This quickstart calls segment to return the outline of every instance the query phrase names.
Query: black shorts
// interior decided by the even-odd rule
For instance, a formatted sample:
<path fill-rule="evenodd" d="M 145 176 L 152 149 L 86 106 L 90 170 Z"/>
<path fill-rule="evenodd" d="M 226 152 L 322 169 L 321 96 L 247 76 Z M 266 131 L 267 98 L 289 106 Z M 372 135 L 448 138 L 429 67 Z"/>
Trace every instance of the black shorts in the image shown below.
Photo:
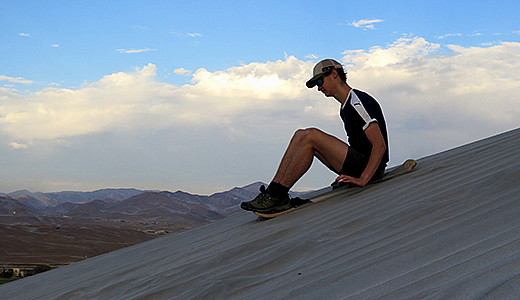
<path fill-rule="evenodd" d="M 340 169 L 339 175 L 346 175 L 354 177 L 359 178 L 364 171 L 368 163 L 369 158 L 357 151 L 351 147 L 349 147 L 344 163 L 341 170 Z M 385 168 L 380 168 L 375 172 L 370 181 L 376 180 L 382 178 L 385 172 Z"/>

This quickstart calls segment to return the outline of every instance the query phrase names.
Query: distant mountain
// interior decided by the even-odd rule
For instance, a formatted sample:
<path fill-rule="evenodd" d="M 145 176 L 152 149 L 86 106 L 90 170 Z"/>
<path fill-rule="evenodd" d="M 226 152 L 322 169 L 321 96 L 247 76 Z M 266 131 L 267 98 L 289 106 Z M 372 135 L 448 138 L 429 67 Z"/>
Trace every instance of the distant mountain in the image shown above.
<path fill-rule="evenodd" d="M 51 211 L 60 214 L 65 214 L 71 211 L 81 205 L 82 204 L 70 203 L 72 202 L 67 202 L 58 205 L 52 208 L 50 208 Z"/>
<path fill-rule="evenodd" d="M 9 196 L 0 196 L 0 215 L 19 216 L 33 216 L 39 214 L 38 210 L 30 206 L 25 204 L 14 198 Z"/>
<path fill-rule="evenodd" d="M 39 210 L 44 210 L 48 207 L 55 207 L 62 203 L 86 203 L 95 200 L 103 200 L 104 202 L 111 203 L 120 201 L 139 194 L 145 192 L 144 190 L 140 190 L 131 188 L 129 189 L 103 189 L 90 192 L 67 191 L 48 193 L 36 192 L 34 193 L 27 190 L 21 190 L 6 194 L 0 193 L 0 195 L 5 195 L 10 196 L 26 204 Z"/>
<path fill-rule="evenodd" d="M 57 201 L 44 196 L 31 196 L 24 194 L 21 195 L 16 197 L 13 197 L 17 199 L 17 200 L 27 205 L 37 209 L 40 210 L 44 210 L 48 207 L 53 207 L 59 204 L 59 202 Z"/>
<path fill-rule="evenodd" d="M 250 184 L 241 188 L 241 189 L 251 193 L 254 193 L 255 195 L 259 193 L 259 190 L 262 185 L 266 185 L 265 183 L 261 182 L 256 182 L 251 184 Z"/>
<path fill-rule="evenodd" d="M 123 198 L 125 199 L 144 192 L 146 191 L 131 188 L 129 189 L 104 189 L 88 192 L 66 191 L 59 192 L 53 193 L 44 193 L 45 196 L 49 198 L 57 201 L 60 203 L 70 202 L 74 203 L 83 202 L 88 202 L 93 200 L 110 199 L 114 198 L 119 199 Z"/>
<path fill-rule="evenodd" d="M 75 219 L 118 220 L 173 223 L 178 226 L 191 227 L 224 217 L 240 210 L 239 206 L 240 202 L 252 199 L 257 195 L 261 182 L 257 182 L 246 186 L 234 188 L 228 191 L 216 193 L 209 196 L 192 194 L 181 191 L 174 192 L 164 191 L 143 191 L 135 189 L 106 189 L 88 192 L 32 193 L 26 190 L 14 192 L 11 196 L 2 196 L 3 200 L 0 204 L 0 214 L 11 214 L 15 211 L 19 215 L 66 217 Z"/>
<path fill-rule="evenodd" d="M 208 221 L 221 218 L 239 210 L 239 203 L 243 201 L 249 200 L 256 196 L 257 191 L 252 192 L 251 185 L 240 188 L 234 188 L 229 191 L 218 193 L 208 196 L 190 194 L 182 191 L 178 191 L 173 193 L 168 191 L 154 192 L 144 192 L 124 200 L 112 203 L 108 203 L 100 200 L 91 201 L 85 204 L 71 203 L 66 203 L 56 206 L 52 211 L 61 213 L 71 217 L 91 217 L 121 219 L 133 219 L 163 221 L 167 221 L 175 218 L 177 222 L 184 222 L 188 225 L 202 221 Z"/>
<path fill-rule="evenodd" d="M 105 202 L 101 200 L 94 200 L 83 204 L 67 203 L 71 206 L 68 207 L 72 209 L 68 211 L 64 210 L 62 212 L 68 216 L 72 216 L 84 218 L 93 218 L 100 217 L 101 215 L 110 204 Z M 64 205 L 59 208 L 64 208 Z"/>
<path fill-rule="evenodd" d="M 24 189 L 25 190 L 21 190 L 9 193 L 2 193 L 2 195 L 8 195 L 13 197 L 17 197 L 23 195 L 27 195 L 33 197 L 45 197 L 45 194 L 41 192 L 38 192 L 34 193 Z"/>

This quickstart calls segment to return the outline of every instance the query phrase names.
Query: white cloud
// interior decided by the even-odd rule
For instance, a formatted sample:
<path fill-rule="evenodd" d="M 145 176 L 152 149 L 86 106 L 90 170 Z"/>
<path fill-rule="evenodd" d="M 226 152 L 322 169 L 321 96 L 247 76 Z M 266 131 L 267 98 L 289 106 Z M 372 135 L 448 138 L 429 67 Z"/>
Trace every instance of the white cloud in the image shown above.
<path fill-rule="evenodd" d="M 116 50 L 120 53 L 128 54 L 139 53 L 151 51 L 155 51 L 158 49 L 153 49 L 145 48 L 143 49 L 129 49 L 131 50 L 125 49 L 118 49 Z"/>
<path fill-rule="evenodd" d="M 124 122 L 128 119 L 132 109 L 139 105 L 139 98 L 143 93 L 144 86 L 151 81 L 147 79 L 154 74 L 155 69 L 152 65 L 130 74 L 122 73 L 108 75 L 96 83 L 78 90 L 51 88 L 46 88 L 39 92 L 27 96 L 21 101 L 8 96 L 0 108 L 0 113 L 3 117 L 0 121 L 8 134 L 15 138 L 17 143 L 30 143 L 35 139 L 54 139 L 98 132 L 105 130 L 110 130 L 118 126 L 123 126 Z M 126 89 L 130 93 L 124 93 Z"/>
<path fill-rule="evenodd" d="M 361 20 L 347 24 L 357 28 L 370 29 L 375 29 L 375 24 L 378 23 L 382 22 L 385 20 L 377 19 L 363 19 L 365 20 Z"/>
<path fill-rule="evenodd" d="M 33 81 L 29 80 L 19 77 L 10 77 L 2 75 L 0 75 L 0 81 L 8 81 L 13 83 L 30 84 L 34 83 Z"/>
<path fill-rule="evenodd" d="M 51 46 L 51 47 L 58 48 L 59 48 L 59 45 L 58 44 L 54 44 L 52 45 Z"/>
<path fill-rule="evenodd" d="M 198 37 L 202 37 L 203 35 L 199 33 L 195 32 L 191 33 L 187 33 L 179 32 L 175 30 L 171 30 L 170 33 L 171 34 L 175 35 L 179 37 L 190 37 L 194 38 Z"/>
<path fill-rule="evenodd" d="M 402 62 L 413 58 L 419 55 L 426 55 L 435 52 L 441 45 L 428 42 L 422 38 L 408 38 L 404 37 L 397 40 L 393 43 L 385 48 L 379 46 L 373 47 L 369 50 L 349 50 L 342 53 L 346 55 L 343 59 L 347 64 L 354 65 L 358 67 L 363 66 L 363 68 L 385 67 L 386 66 Z"/>
<path fill-rule="evenodd" d="M 443 39 L 447 37 L 460 37 L 463 35 L 459 33 L 450 33 L 452 34 L 448 34 L 437 36 L 435 37 L 438 39 Z"/>
<path fill-rule="evenodd" d="M 50 87 L 24 97 L 8 94 L 0 109 L 2 130 L 12 137 L 14 142 L 21 144 L 29 144 L 35 140 L 59 139 L 74 136 L 98 133 L 106 131 L 123 131 L 147 128 L 156 129 L 171 127 L 205 127 L 226 124 L 240 128 L 244 124 L 233 124 L 232 120 L 242 114 L 264 114 L 275 108 L 300 110 L 297 106 L 290 108 L 302 93 L 307 92 L 300 83 L 307 79 L 310 64 L 291 57 L 284 61 L 251 64 L 213 73 L 201 68 L 193 74 L 192 84 L 178 87 L 156 81 L 156 65 L 150 64 L 131 73 L 119 73 L 108 75 L 98 81 L 76 90 Z"/>
<path fill-rule="evenodd" d="M 20 33 L 20 36 L 29 37 L 31 37 L 30 34 L 26 33 Z"/>
<path fill-rule="evenodd" d="M 449 34 L 441 35 L 434 37 L 437 39 L 442 39 L 450 37 L 461 37 L 464 35 L 460 33 L 451 33 Z M 469 34 L 464 34 L 465 36 L 474 37 L 478 36 L 482 36 L 482 33 L 478 32 L 474 32 Z M 494 34 L 497 35 L 501 35 L 499 34 Z"/>
<path fill-rule="evenodd" d="M 15 142 L 12 142 L 10 145 L 15 149 L 24 149 L 28 148 L 28 145 L 24 144 L 20 144 Z"/>
<path fill-rule="evenodd" d="M 187 76 L 191 74 L 192 72 L 192 71 L 184 69 L 185 68 L 177 68 L 179 69 L 175 69 L 174 72 L 175 74 L 183 76 Z"/>

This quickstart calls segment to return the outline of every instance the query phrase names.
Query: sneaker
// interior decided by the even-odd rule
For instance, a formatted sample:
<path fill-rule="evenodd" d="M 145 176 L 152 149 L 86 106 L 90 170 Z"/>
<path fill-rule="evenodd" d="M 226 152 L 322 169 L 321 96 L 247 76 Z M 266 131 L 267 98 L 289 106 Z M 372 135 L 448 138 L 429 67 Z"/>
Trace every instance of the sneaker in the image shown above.
<path fill-rule="evenodd" d="M 245 210 L 262 213 L 273 213 L 283 211 L 291 208 L 292 207 L 290 199 L 288 195 L 281 197 L 272 196 L 266 191 L 264 185 L 260 189 L 260 194 L 251 201 L 243 202 L 241 204 L 241 208 Z"/>
<path fill-rule="evenodd" d="M 260 194 L 257 195 L 253 200 L 247 201 L 242 202 L 241 205 L 240 205 L 242 209 L 251 211 L 252 203 L 260 202 L 263 201 L 264 198 L 268 196 L 268 194 L 264 185 L 261 185 L 260 188 Z"/>

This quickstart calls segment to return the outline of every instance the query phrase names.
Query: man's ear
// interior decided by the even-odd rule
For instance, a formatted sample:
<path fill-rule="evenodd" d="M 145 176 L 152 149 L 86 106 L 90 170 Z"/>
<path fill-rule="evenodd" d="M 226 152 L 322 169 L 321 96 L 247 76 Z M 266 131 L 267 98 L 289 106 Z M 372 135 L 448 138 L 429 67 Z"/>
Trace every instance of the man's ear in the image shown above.
<path fill-rule="evenodd" d="M 332 69 L 331 74 L 332 76 L 333 74 L 333 79 L 335 79 L 340 75 L 338 74 L 336 69 Z"/>

